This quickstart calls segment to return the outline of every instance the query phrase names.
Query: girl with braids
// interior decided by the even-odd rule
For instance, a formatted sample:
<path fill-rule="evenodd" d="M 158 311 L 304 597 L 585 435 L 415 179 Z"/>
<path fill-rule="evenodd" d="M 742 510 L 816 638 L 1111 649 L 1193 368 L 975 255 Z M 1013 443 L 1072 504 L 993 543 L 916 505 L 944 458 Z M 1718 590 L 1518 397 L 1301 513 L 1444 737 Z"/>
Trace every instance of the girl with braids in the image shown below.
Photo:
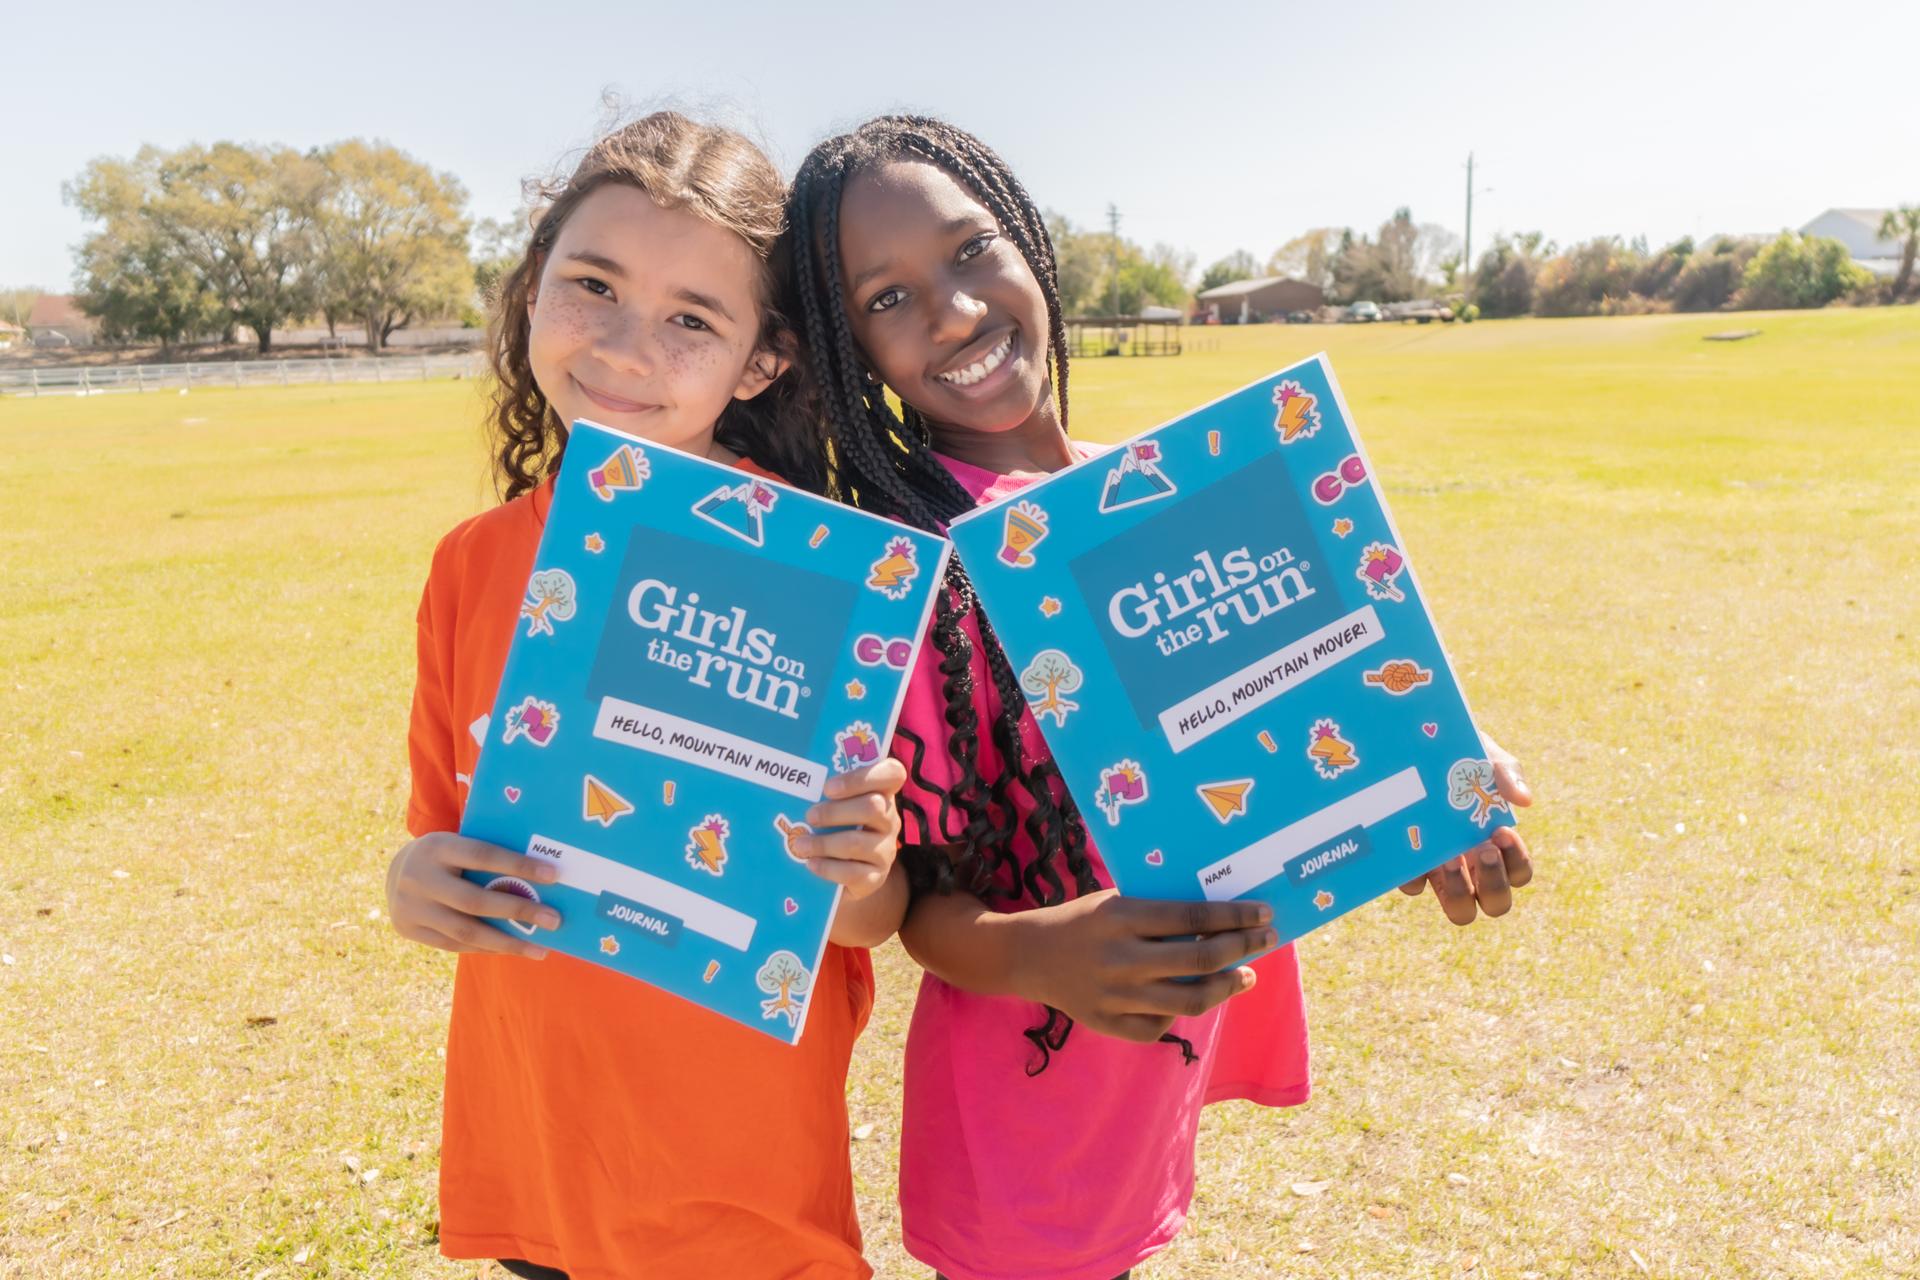
<path fill-rule="evenodd" d="M 766 476 L 743 451 L 806 479 L 820 452 L 799 449 L 791 338 L 772 303 L 785 187 L 767 159 L 741 135 L 659 112 L 600 139 L 567 181 L 549 190 L 525 253 L 498 296 L 493 334 L 495 458 L 507 502 L 458 526 L 440 542 L 419 612 L 418 676 L 409 741 L 413 778 L 407 825 L 416 838 L 393 857 L 387 884 L 392 922 L 402 936 L 459 954 L 447 1047 L 439 1242 L 448 1257 L 498 1257 L 514 1275 L 575 1277 L 865 1277 L 851 1181 L 845 1087 L 850 1051 L 872 1004 L 870 948 L 895 932 L 908 896 L 893 862 L 899 823 L 892 799 L 906 773 L 892 760 L 833 779 L 806 821 L 841 830 L 801 837 L 797 852 L 846 890 L 813 985 L 805 1034 L 796 1047 L 732 1024 L 673 996 L 487 926 L 479 917 L 507 918 L 532 931 L 560 924 L 552 907 L 473 885 L 459 874 L 471 868 L 549 884 L 551 864 L 454 835 L 567 442 L 566 423 L 584 416 Z"/>
<path fill-rule="evenodd" d="M 1293 947 L 1276 948 L 1267 907 L 1253 903 L 1166 903 L 1118 898 L 963 570 L 952 567 L 896 733 L 895 753 L 908 764 L 901 857 L 916 892 L 900 937 L 926 972 L 907 1043 L 900 1196 L 906 1248 L 953 1280 L 1105 1280 L 1155 1253 L 1180 1230 L 1192 1192 L 1196 1124 L 1205 1103 L 1232 1097 L 1280 1107 L 1308 1097 L 1306 1032 Z M 1040 211 L 1000 158 L 971 135 L 934 119 L 886 116 L 819 145 L 804 161 L 788 201 L 798 313 L 828 422 L 834 492 L 857 505 L 931 530 L 1088 454 L 1067 437 L 1068 373 L 1053 251 Z M 1475 864 L 1474 888 L 1434 881 L 1450 911 L 1500 913 L 1530 873 L 1525 848 L 1505 831 Z"/>

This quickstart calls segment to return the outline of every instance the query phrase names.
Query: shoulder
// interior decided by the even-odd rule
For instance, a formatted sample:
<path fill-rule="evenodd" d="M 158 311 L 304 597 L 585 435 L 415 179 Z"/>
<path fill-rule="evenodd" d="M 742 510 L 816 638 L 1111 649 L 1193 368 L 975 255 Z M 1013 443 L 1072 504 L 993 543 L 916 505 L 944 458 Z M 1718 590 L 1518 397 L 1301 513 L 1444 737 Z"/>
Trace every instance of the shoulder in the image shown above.
<path fill-rule="evenodd" d="M 552 498 L 550 479 L 527 493 L 460 522 L 441 538 L 435 549 L 428 587 L 456 585 L 476 568 L 496 565 L 502 556 L 537 545 Z"/>
<path fill-rule="evenodd" d="M 733 464 L 737 469 L 749 474 L 781 483 L 791 485 L 791 482 L 777 472 L 770 470 L 751 459 L 743 456 Z"/>

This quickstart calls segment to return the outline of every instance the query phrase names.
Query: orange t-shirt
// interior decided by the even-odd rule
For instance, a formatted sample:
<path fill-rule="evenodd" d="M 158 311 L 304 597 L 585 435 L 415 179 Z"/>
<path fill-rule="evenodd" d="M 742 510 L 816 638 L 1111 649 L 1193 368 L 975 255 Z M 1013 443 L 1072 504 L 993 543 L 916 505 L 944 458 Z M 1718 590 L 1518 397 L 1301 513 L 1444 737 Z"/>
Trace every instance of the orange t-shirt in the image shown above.
<path fill-rule="evenodd" d="M 516 1258 L 566 1271 L 575 1280 L 867 1277 L 853 1197 L 844 1088 L 851 1050 L 872 1006 L 873 977 L 867 951 L 827 946 L 802 1040 L 793 1047 L 609 970 L 553 952 L 543 961 L 473 953 L 459 957 L 447 1049 L 440 1187 L 440 1248 L 448 1257 Z M 456 526 L 437 547 L 418 616 L 418 674 L 409 735 L 412 783 L 407 825 L 414 834 L 456 830 L 479 751 L 472 726 L 490 713 L 551 497 L 551 483 Z"/>

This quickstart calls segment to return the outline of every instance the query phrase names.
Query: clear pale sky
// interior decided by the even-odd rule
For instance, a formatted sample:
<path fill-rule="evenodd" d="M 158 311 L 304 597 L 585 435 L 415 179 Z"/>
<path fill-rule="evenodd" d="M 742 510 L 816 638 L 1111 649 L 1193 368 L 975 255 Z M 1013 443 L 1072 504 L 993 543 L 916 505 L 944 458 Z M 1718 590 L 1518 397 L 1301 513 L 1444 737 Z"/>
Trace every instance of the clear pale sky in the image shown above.
<path fill-rule="evenodd" d="M 1604 233 L 1669 238 L 1796 227 L 1828 207 L 1920 202 L 1920 104 L 1911 87 L 1920 2 L 1872 0 L 1844 4 L 1726 3 L 1326 3 L 890 4 L 833 0 L 443 5 L 65 4 L 15 5 L 0 21 L 9 92 L 0 125 L 0 284 L 67 288 L 82 224 L 59 190 L 92 156 L 231 139 L 310 147 L 353 136 L 385 139 L 464 181 L 475 217 L 514 211 L 522 177 L 547 173 L 593 137 L 609 92 L 634 112 L 668 101 L 750 124 L 789 173 L 813 141 L 875 113 L 908 108 L 945 116 L 975 131 L 1005 156 L 1040 203 L 1088 225 L 1116 202 L 1129 238 L 1185 246 L 1204 264 L 1242 246 L 1260 256 L 1314 225 L 1374 228 L 1397 207 L 1460 231 L 1468 150 L 1477 153 L 1476 252 L 1499 230 L 1540 229 L 1562 243 Z"/>

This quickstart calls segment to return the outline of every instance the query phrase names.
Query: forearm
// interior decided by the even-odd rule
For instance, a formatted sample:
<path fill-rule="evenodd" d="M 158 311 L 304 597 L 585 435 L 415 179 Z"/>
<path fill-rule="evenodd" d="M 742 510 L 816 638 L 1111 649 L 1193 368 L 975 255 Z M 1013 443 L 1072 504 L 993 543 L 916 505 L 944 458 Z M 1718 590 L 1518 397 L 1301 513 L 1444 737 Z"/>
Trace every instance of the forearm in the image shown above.
<path fill-rule="evenodd" d="M 1032 998 L 1025 992 L 1019 963 L 1021 923 L 1017 915 L 993 911 L 974 895 L 958 891 L 951 893 L 924 892 L 911 902 L 899 931 L 903 945 L 916 962 L 951 985 L 976 994 Z"/>
<path fill-rule="evenodd" d="M 892 866 L 886 880 L 879 889 L 863 898 L 854 900 L 842 895 L 829 935 L 831 941 L 840 946 L 868 948 L 879 946 L 901 928 L 908 907 L 909 891 L 904 868 L 897 862 Z"/>

